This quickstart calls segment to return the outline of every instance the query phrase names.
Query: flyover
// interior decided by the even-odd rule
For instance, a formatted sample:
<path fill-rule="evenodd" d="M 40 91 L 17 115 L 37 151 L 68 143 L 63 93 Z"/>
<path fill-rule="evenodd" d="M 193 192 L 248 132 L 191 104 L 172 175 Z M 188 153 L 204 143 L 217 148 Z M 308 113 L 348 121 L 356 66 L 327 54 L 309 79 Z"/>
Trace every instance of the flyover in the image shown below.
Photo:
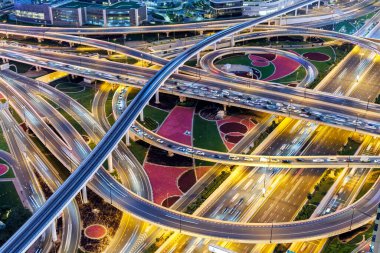
<path fill-rule="evenodd" d="M 0 249 L 6 252 L 24 252 L 31 244 L 50 224 L 70 201 L 88 182 L 126 133 L 135 120 L 142 109 L 164 81 L 182 64 L 201 50 L 220 39 L 259 23 L 303 6 L 309 2 L 305 1 L 298 4 L 261 18 L 237 25 L 207 38 L 182 54 L 166 65 L 148 82 L 115 124 L 111 128 L 102 140 L 79 167 L 48 200 L 45 205 L 14 234 Z M 350 223 L 354 223 L 353 228 L 363 224 L 372 218 L 360 212 L 342 212 L 317 219 L 318 226 L 311 221 L 290 223 L 291 225 L 278 223 L 274 229 L 274 224 L 264 226 L 270 234 L 270 236 L 256 226 L 253 230 L 248 230 L 249 224 L 232 223 L 197 218 L 172 211 L 153 204 L 131 193 L 124 198 L 129 200 L 130 210 L 134 215 L 164 227 L 179 230 L 191 235 L 228 239 L 238 241 L 254 241 L 253 237 L 257 236 L 266 241 L 276 241 L 273 236 L 286 237 L 290 235 L 289 231 L 291 227 L 296 227 L 296 233 L 291 236 L 292 241 L 308 238 L 317 238 L 351 229 Z M 371 196 L 372 191 L 365 196 L 366 200 L 360 207 L 367 211 L 376 209 L 379 200 Z M 322 219 L 328 220 L 328 224 L 323 224 Z M 347 220 L 346 213 L 353 218 Z M 344 225 L 338 229 L 337 225 Z M 333 229 L 330 224 L 334 224 Z"/>
<path fill-rule="evenodd" d="M 380 126 L 378 122 L 380 106 L 374 103 L 318 91 L 311 91 L 304 88 L 296 88 L 273 84 L 261 85 L 257 87 L 235 84 L 219 81 L 214 81 L 204 78 L 199 78 L 182 75 L 172 75 L 177 80 L 170 80 L 160 88 L 165 92 L 181 96 L 193 97 L 199 99 L 206 99 L 213 102 L 257 110 L 284 116 L 313 121 L 323 124 L 374 135 L 378 135 L 380 131 Z M 139 78 L 150 78 L 156 71 L 129 65 L 128 67 L 122 64 L 110 62 L 105 66 L 103 61 L 68 55 L 57 54 L 44 52 L 39 53 L 42 57 L 34 58 L 30 55 L 37 55 L 30 49 L 17 48 L 21 52 L 27 52 L 27 54 L 16 53 L 11 50 L 4 53 L 4 57 L 27 63 L 68 72 L 86 77 L 124 84 L 129 80 L 122 74 L 127 71 L 130 76 L 139 76 Z M 206 88 L 215 86 L 216 92 L 211 88 L 202 96 L 195 91 L 202 87 Z M 138 82 L 130 85 L 141 87 L 142 83 Z M 43 59 L 45 58 L 51 59 L 50 63 Z M 59 64 L 60 61 L 69 65 Z M 197 83 L 202 85 L 193 85 Z"/>

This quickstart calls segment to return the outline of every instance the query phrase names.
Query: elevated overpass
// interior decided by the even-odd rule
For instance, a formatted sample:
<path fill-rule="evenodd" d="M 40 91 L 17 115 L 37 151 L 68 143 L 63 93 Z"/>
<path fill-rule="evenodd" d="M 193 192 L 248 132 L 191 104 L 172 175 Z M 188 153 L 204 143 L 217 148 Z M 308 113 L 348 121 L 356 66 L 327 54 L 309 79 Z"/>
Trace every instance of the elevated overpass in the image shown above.
<path fill-rule="evenodd" d="M 115 124 L 111 128 L 103 139 L 79 167 L 49 199 L 44 206 L 40 209 L 0 249 L 6 252 L 24 252 L 31 244 L 50 224 L 70 201 L 87 183 L 126 133 L 142 109 L 164 81 L 182 64 L 201 50 L 218 40 L 260 23 L 301 7 L 311 2 L 303 0 L 303 2 L 267 16 L 240 24 L 211 36 L 185 52 L 166 65 L 148 82 Z M 370 193 L 365 196 L 365 202 L 360 204 L 357 210 L 364 208 L 365 212 L 360 211 L 354 212 L 347 210 L 311 221 L 277 224 L 275 229 L 273 224 L 256 225 L 253 231 L 249 228 L 250 224 L 231 223 L 197 218 L 172 211 L 149 202 L 131 193 L 123 196 L 123 200 L 128 200 L 129 211 L 136 216 L 153 223 L 192 235 L 214 238 L 220 238 L 238 241 L 266 241 L 273 242 L 289 240 L 293 241 L 309 239 L 316 239 L 322 236 L 324 237 L 354 228 L 363 224 L 372 218 L 366 212 L 376 209 L 379 200 Z M 295 233 L 291 233 L 292 228 L 295 228 Z M 277 234 L 280 239 L 275 239 Z M 283 238 L 290 236 L 290 239 Z"/>

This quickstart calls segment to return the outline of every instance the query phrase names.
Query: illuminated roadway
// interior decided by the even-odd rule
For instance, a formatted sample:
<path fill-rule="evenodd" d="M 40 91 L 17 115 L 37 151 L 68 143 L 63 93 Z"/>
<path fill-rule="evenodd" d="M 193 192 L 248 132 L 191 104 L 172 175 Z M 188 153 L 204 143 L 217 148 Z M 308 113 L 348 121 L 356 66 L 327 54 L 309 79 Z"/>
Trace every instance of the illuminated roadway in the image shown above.
<path fill-rule="evenodd" d="M 376 135 L 380 133 L 380 126 L 377 121 L 379 117 L 380 106 L 375 104 L 360 100 L 321 92 L 315 92 L 304 89 L 299 89 L 291 88 L 281 85 L 267 85 L 265 89 L 262 87 L 257 88 L 238 85 L 228 86 L 228 83 L 206 81 L 198 79 L 194 77 L 187 77 L 182 75 L 181 78 L 187 80 L 182 82 L 178 81 L 176 85 L 171 79 L 172 84 L 166 84 L 161 87 L 165 92 L 182 96 L 194 97 L 198 99 L 206 99 L 214 102 L 272 113 L 295 118 L 316 121 L 320 123 L 365 133 Z M 32 52 L 29 51 L 29 55 L 22 55 L 22 54 L 11 52 L 7 52 L 3 54 L 5 57 L 28 63 L 59 70 L 96 79 L 100 79 L 114 82 L 123 83 L 128 82 L 121 75 L 110 76 L 109 72 L 102 74 L 101 69 L 111 71 L 111 73 L 120 74 L 126 67 L 121 64 L 108 62 L 105 66 L 104 61 L 92 59 L 79 58 L 67 55 L 64 57 L 57 55 L 53 57 L 54 61 L 49 62 L 43 61 L 39 58 L 35 60 L 29 56 Z M 65 62 L 74 65 L 80 62 L 81 66 L 87 65 L 90 69 L 96 69 L 96 71 L 91 71 L 76 67 L 57 63 L 56 61 Z M 138 70 L 142 74 L 145 72 L 154 72 L 156 71 L 130 66 L 128 71 Z M 203 86 L 208 91 L 203 94 L 196 94 L 194 90 L 198 90 Z M 280 91 L 292 93 L 296 92 L 300 95 L 294 96 L 281 93 Z M 215 85 L 217 94 L 215 95 L 213 88 L 206 87 L 211 84 Z M 142 83 L 139 82 L 130 84 L 141 87 Z M 201 83 L 195 87 L 194 82 Z M 50 53 L 45 52 L 45 58 Z M 26 49 L 21 49 L 18 51 L 26 51 Z M 331 113 L 334 108 L 336 113 Z M 123 66 L 121 70 L 117 68 Z M 118 77 L 120 81 L 115 81 Z M 115 66 L 111 68 L 107 66 Z"/>
<path fill-rule="evenodd" d="M 132 124 L 142 109 L 164 81 L 174 72 L 177 67 L 190 58 L 203 48 L 222 38 L 279 15 L 298 8 L 310 2 L 305 1 L 299 4 L 261 18 L 237 25 L 207 38 L 182 54 L 166 65 L 148 82 L 105 136 L 79 167 L 33 216 L 4 244 L 0 250 L 7 252 L 21 252 L 26 250 L 31 244 L 49 225 L 70 201 L 92 177 Z M 326 237 L 334 233 L 348 230 L 351 219 L 347 217 L 353 217 L 354 227 L 364 224 L 371 218 L 358 211 L 357 213 L 347 210 L 320 218 L 302 222 L 257 225 L 233 223 L 228 223 L 192 217 L 163 208 L 142 199 L 131 193 L 123 198 L 128 203 L 129 211 L 138 217 L 151 222 L 171 229 L 180 230 L 187 234 L 239 241 L 255 241 L 256 239 L 266 241 L 295 241 L 306 238 L 315 239 L 321 236 Z M 358 210 L 375 211 L 378 200 L 370 194 L 376 194 L 378 189 L 374 188 L 366 197 L 367 199 L 358 202 Z M 291 232 L 294 227 L 295 231 Z"/>

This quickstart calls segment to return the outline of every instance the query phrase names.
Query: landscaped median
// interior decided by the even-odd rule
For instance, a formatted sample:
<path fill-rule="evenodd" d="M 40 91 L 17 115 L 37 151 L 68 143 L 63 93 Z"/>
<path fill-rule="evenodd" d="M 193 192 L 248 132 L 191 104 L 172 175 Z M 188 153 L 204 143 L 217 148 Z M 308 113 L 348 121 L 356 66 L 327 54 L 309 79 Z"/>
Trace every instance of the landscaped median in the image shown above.
<path fill-rule="evenodd" d="M 312 192 L 308 194 L 307 199 L 308 199 L 306 203 L 298 213 L 295 219 L 296 220 L 304 220 L 309 219 L 326 194 L 334 183 L 335 181 L 338 177 L 342 170 L 343 169 L 327 169 L 322 176 L 319 182 L 315 185 L 313 190 Z"/>

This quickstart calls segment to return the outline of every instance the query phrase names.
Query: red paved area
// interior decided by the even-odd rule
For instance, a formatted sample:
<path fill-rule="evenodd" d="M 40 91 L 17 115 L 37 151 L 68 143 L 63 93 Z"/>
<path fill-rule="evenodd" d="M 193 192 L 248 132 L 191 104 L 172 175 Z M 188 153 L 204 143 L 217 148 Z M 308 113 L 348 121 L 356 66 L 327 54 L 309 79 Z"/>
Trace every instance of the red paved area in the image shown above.
<path fill-rule="evenodd" d="M 193 107 L 186 107 L 176 106 L 170 113 L 166 119 L 163 123 L 158 132 L 158 134 L 169 139 L 179 142 L 183 144 L 190 145 L 192 144 L 192 136 L 191 132 L 192 130 L 192 126 L 193 116 L 195 108 Z M 185 135 L 186 132 L 190 133 L 190 135 Z"/>
<path fill-rule="evenodd" d="M 323 53 L 315 52 L 307 52 L 309 53 L 305 53 L 304 52 L 303 57 L 309 60 L 323 62 L 325 61 L 329 61 L 331 59 L 329 55 Z"/>
<path fill-rule="evenodd" d="M 225 119 L 217 121 L 218 128 L 223 141 L 228 150 L 230 150 L 243 138 L 245 134 L 251 130 L 255 125 L 248 117 L 242 116 L 227 116 Z"/>
<path fill-rule="evenodd" d="M 198 180 L 206 174 L 211 167 L 212 166 L 201 166 L 197 167 L 195 171 L 197 179 Z"/>
<path fill-rule="evenodd" d="M 177 182 L 178 178 L 185 172 L 192 169 L 188 167 L 181 167 L 165 166 L 149 163 L 145 163 L 144 166 L 145 171 L 146 171 L 153 189 L 153 198 L 154 202 L 160 204 L 168 197 L 176 196 L 180 196 L 183 194 L 178 187 Z"/>
<path fill-rule="evenodd" d="M 94 239 L 101 239 L 106 236 L 107 232 L 107 228 L 105 226 L 98 224 L 88 226 L 85 230 L 84 233 L 87 238 Z"/>
<path fill-rule="evenodd" d="M 252 54 L 251 54 L 248 56 L 251 61 L 251 63 L 253 66 L 260 67 L 265 67 L 269 65 L 270 64 L 270 60 L 269 62 L 268 59 L 265 58 L 258 55 Z"/>
<path fill-rule="evenodd" d="M 179 189 L 183 192 L 187 192 L 196 182 L 196 176 L 194 170 L 193 171 L 192 169 L 185 172 L 178 178 L 178 182 L 177 182 Z"/>
<path fill-rule="evenodd" d="M 9 169 L 8 166 L 4 164 L 0 164 L 0 176 L 1 176 L 7 173 Z"/>
<path fill-rule="evenodd" d="M 280 55 L 276 55 L 276 58 L 271 62 L 275 65 L 275 70 L 273 74 L 262 80 L 269 81 L 270 81 L 278 79 L 286 76 L 291 74 L 295 71 L 300 67 L 300 64 L 296 61 L 292 59 Z"/>

